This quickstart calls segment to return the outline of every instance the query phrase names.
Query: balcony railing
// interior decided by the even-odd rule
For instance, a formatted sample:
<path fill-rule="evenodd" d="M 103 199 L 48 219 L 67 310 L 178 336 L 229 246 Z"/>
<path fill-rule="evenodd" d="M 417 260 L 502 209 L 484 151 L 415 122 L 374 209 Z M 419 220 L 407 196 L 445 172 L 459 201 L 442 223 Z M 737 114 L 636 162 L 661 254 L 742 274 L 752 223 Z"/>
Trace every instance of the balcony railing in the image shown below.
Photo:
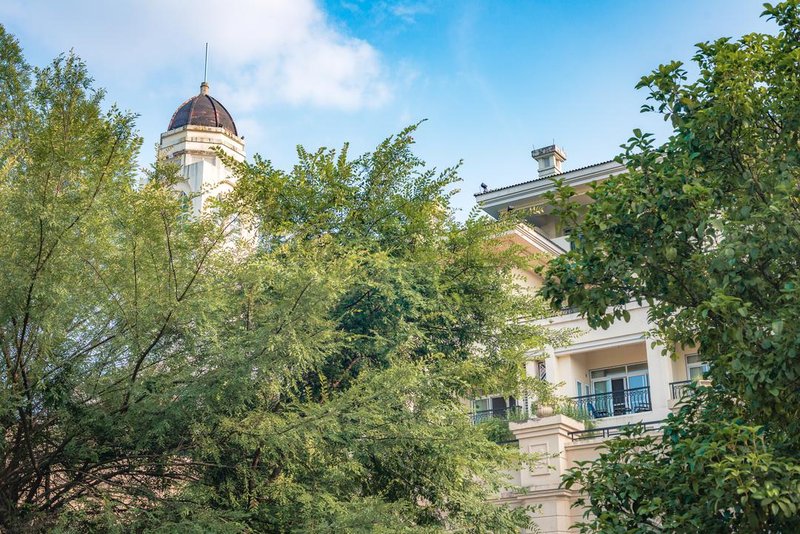
<path fill-rule="evenodd" d="M 680 400 L 684 397 L 691 394 L 698 388 L 704 388 L 711 387 L 712 381 L 706 377 L 702 379 L 689 380 L 670 383 L 672 398 L 675 400 Z"/>
<path fill-rule="evenodd" d="M 685 394 L 688 386 L 692 384 L 692 380 L 684 380 L 670 383 L 672 399 L 676 400 L 680 400 Z"/>
<path fill-rule="evenodd" d="M 629 428 L 632 424 L 627 424 L 608 427 L 569 432 L 568 434 L 573 441 L 601 438 L 606 439 L 621 434 L 624 429 Z M 663 425 L 664 421 L 649 421 L 651 422 L 633 423 L 642 425 L 646 432 L 651 432 L 660 430 Z"/>
<path fill-rule="evenodd" d="M 523 406 L 515 405 L 507 407 L 473 412 L 471 415 L 472 424 L 476 424 L 489 419 L 518 420 L 526 419 L 527 413 Z"/>
<path fill-rule="evenodd" d="M 600 418 L 652 411 L 652 406 L 649 386 L 622 390 L 575 397 L 572 400 L 578 411 L 592 418 Z"/>

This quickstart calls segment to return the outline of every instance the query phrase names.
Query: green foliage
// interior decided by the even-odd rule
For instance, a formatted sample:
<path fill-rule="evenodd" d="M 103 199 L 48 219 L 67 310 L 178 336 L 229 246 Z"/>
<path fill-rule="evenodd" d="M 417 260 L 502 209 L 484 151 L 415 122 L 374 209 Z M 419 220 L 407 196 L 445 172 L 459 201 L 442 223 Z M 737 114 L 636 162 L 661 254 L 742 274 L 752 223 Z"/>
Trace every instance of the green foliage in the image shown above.
<path fill-rule="evenodd" d="M 582 532 L 642 532 L 685 531 L 735 532 L 794 531 L 797 512 L 797 493 L 800 488 L 800 463 L 775 452 L 764 427 L 746 423 L 747 412 L 738 401 L 720 389 L 699 388 L 675 416 L 670 416 L 661 435 L 645 432 L 641 425 L 622 429 L 623 437 L 606 442 L 606 448 L 597 461 L 580 463 L 566 475 L 563 482 L 565 487 L 581 486 L 587 489 L 575 505 L 587 508 L 586 521 L 580 525 Z"/>
<path fill-rule="evenodd" d="M 490 417 L 476 424 L 476 428 L 485 433 L 488 439 L 496 443 L 508 442 L 515 439 L 509 428 L 508 420 L 497 417 Z"/>
<path fill-rule="evenodd" d="M 523 509 L 509 510 L 486 502 L 505 483 L 500 471 L 524 460 L 516 450 L 498 446 L 469 424 L 460 400 L 489 392 L 515 392 L 526 386 L 524 351 L 555 339 L 525 319 L 545 312 L 541 303 L 513 290 L 513 269 L 526 261 L 518 249 L 498 252 L 493 239 L 507 226 L 472 217 L 462 226 L 451 218 L 446 190 L 456 179 L 455 168 L 439 173 L 424 168 L 411 151 L 413 127 L 379 145 L 374 152 L 355 159 L 324 149 L 311 154 L 299 148 L 299 162 L 288 175 L 256 157 L 253 164 L 237 165 L 237 189 L 231 200 L 247 219 L 257 222 L 260 248 L 238 265 L 239 272 L 230 277 L 230 315 L 242 318 L 226 325 L 218 335 L 227 342 L 218 353 L 218 369 L 202 378 L 208 390 L 224 391 L 208 408 L 208 418 L 218 425 L 199 424 L 193 432 L 203 439 L 203 462 L 221 465 L 205 471 L 201 483 L 211 490 L 205 504 L 223 510 L 245 510 L 252 528 L 283 531 L 461 529 L 484 531 L 514 531 L 528 522 Z M 235 390 L 220 388 L 221 383 L 237 385 Z"/>
<path fill-rule="evenodd" d="M 800 298 L 796 257 L 800 254 L 800 138 L 800 40 L 800 10 L 794 1 L 766 7 L 765 15 L 779 23 L 777 35 L 749 34 L 736 41 L 725 39 L 699 45 L 694 59 L 700 75 L 692 82 L 678 61 L 662 66 L 639 83 L 651 93 L 645 110 L 661 113 L 675 128 L 671 138 L 657 147 L 651 135 L 636 130 L 624 149 L 628 173 L 605 181 L 590 192 L 594 202 L 584 214 L 569 207 L 570 190 L 561 183 L 555 199 L 564 218 L 576 222 L 576 249 L 552 262 L 543 292 L 555 306 L 576 306 L 594 327 L 606 327 L 614 320 L 627 319 L 624 305 L 631 301 L 646 302 L 665 346 L 696 346 L 703 360 L 710 362 L 714 388 L 700 394 L 670 421 L 661 439 L 635 434 L 610 444 L 608 453 L 596 463 L 582 466 L 567 481 L 585 486 L 590 513 L 584 531 L 642 532 L 678 530 L 791 532 L 800 529 L 797 517 L 800 402 L 798 351 L 800 344 Z"/>
<path fill-rule="evenodd" d="M 569 399 L 563 399 L 554 406 L 554 413 L 564 415 L 583 423 L 585 428 L 588 429 L 594 428 L 595 424 L 594 420 L 586 409 L 579 408 L 574 402 Z"/>
<path fill-rule="evenodd" d="M 351 160 L 345 150 L 298 151 L 298 165 L 285 173 L 256 156 L 252 164 L 235 164 L 237 189 L 200 217 L 189 217 L 171 186 L 179 179 L 174 166 L 157 162 L 145 186 L 135 188 L 135 156 L 139 146 L 131 114 L 102 110 L 103 91 L 94 90 L 84 65 L 74 55 L 59 57 L 47 69 L 30 69 L 13 38 L 0 31 L 0 249 L 0 422 L 0 529 L 67 532 L 436 532 L 516 532 L 531 522 L 524 508 L 511 509 L 486 502 L 508 483 L 500 472 L 536 459 L 494 443 L 469 423 L 461 401 L 487 392 L 513 394 L 526 388 L 525 352 L 560 339 L 532 321 L 546 312 L 540 301 L 515 290 L 514 268 L 527 267 L 528 258 L 514 247 L 498 251 L 495 238 L 513 222 L 494 223 L 474 215 L 463 225 L 452 219 L 447 190 L 458 179 L 456 169 L 434 172 L 411 153 L 413 126 L 379 145 L 372 153 Z M 235 227 L 253 223 L 261 239 L 254 249 L 233 248 Z"/>

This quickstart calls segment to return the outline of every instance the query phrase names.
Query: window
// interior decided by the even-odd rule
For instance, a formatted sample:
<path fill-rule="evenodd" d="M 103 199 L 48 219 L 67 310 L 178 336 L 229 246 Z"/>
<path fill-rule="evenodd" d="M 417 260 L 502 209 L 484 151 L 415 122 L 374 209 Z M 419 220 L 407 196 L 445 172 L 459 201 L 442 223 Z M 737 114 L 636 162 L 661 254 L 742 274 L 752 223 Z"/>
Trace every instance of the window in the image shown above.
<path fill-rule="evenodd" d="M 185 212 L 189 212 L 191 209 L 191 201 L 189 197 L 186 192 L 180 192 L 180 201 L 181 207 Z"/>
<path fill-rule="evenodd" d="M 547 380 L 547 374 L 545 361 L 537 361 L 537 374 L 539 379 L 543 380 Z"/>
<path fill-rule="evenodd" d="M 710 367 L 708 363 L 701 360 L 700 356 L 696 354 L 686 355 L 687 371 L 688 380 L 699 380 L 703 378 L 705 373 L 709 371 Z"/>
<path fill-rule="evenodd" d="M 613 389 L 630 389 L 647 387 L 649 383 L 647 363 L 639 363 L 611 368 L 594 370 L 590 374 L 595 391 L 595 393 L 605 393 L 610 391 L 609 386 L 614 386 Z"/>
<path fill-rule="evenodd" d="M 179 220 L 184 221 L 188 220 L 192 213 L 192 200 L 186 192 L 180 192 L 179 199 L 180 207 L 181 211 L 179 216 Z"/>
<path fill-rule="evenodd" d="M 491 398 L 484 398 L 482 399 L 477 399 L 473 400 L 473 412 L 481 412 L 490 410 L 491 402 Z"/>
<path fill-rule="evenodd" d="M 577 237 L 577 235 L 573 235 L 573 229 L 569 227 L 565 227 L 562 231 L 563 235 L 567 240 L 569 244 L 569 250 L 574 250 Z"/>

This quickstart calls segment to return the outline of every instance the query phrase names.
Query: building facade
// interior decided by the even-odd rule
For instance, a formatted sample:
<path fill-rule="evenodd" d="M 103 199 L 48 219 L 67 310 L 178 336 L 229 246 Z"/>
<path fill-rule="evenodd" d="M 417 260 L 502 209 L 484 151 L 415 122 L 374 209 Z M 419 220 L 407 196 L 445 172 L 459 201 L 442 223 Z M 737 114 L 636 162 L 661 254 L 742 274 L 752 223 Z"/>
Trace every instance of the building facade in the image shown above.
<path fill-rule="evenodd" d="M 558 394 L 570 398 L 573 418 L 563 415 L 506 417 L 510 414 L 528 414 L 534 411 L 530 400 L 522 402 L 512 398 L 489 397 L 473 401 L 473 418 L 505 417 L 519 421 L 508 424 L 523 452 L 540 453 L 550 456 L 543 465 L 510 474 L 514 485 L 523 487 L 526 492 L 505 492 L 497 500 L 508 505 L 540 505 L 536 520 L 544 533 L 567 533 L 584 511 L 570 508 L 576 497 L 575 492 L 560 488 L 561 477 L 575 462 L 596 458 L 599 446 L 626 424 L 642 422 L 655 430 L 680 400 L 681 389 L 693 379 L 701 378 L 706 366 L 690 351 L 679 351 L 675 360 L 663 355 L 661 346 L 652 338 L 647 306 L 630 303 L 627 308 L 631 320 L 614 322 L 607 330 L 593 329 L 573 310 L 565 309 L 542 322 L 549 327 L 576 329 L 578 333 L 567 346 L 549 348 L 543 353 L 530 353 L 527 373 L 559 385 Z M 524 247 L 542 263 L 570 250 L 570 229 L 561 223 L 544 195 L 555 188 L 551 178 L 556 177 L 576 190 L 575 202 L 588 205 L 590 185 L 626 171 L 624 165 L 609 161 L 569 171 L 561 170 L 567 155 L 557 145 L 533 150 L 532 156 L 538 164 L 538 177 L 533 180 L 481 192 L 475 197 L 483 211 L 497 219 L 505 211 L 535 207 L 523 223 L 503 238 Z M 542 284 L 542 278 L 532 270 L 520 273 L 529 290 L 536 291 Z"/>

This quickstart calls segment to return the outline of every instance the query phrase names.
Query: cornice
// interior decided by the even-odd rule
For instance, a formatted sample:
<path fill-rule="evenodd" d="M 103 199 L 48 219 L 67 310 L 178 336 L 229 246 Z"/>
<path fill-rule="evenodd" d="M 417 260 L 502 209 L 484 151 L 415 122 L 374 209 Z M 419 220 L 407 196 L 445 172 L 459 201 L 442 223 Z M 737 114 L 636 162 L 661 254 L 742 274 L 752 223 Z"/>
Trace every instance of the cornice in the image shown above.
<path fill-rule="evenodd" d="M 474 196 L 482 209 L 492 214 L 510 206 L 521 207 L 529 204 L 534 199 L 553 189 L 553 179 L 563 180 L 566 185 L 576 186 L 591 183 L 626 171 L 626 167 L 614 161 L 610 161 L 591 166 L 573 170 L 549 177 L 530 181 L 489 191 L 485 193 L 479 193 Z"/>

